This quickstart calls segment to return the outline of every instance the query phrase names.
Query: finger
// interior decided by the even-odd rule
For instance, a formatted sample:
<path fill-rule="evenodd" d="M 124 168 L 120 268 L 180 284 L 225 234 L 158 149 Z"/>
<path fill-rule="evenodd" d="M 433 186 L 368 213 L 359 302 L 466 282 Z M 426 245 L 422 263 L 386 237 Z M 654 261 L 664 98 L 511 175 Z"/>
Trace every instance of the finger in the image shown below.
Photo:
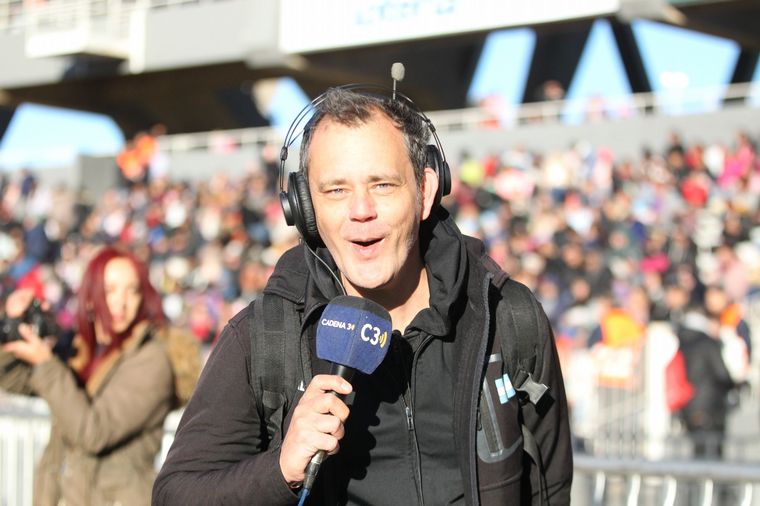
<path fill-rule="evenodd" d="M 25 323 L 23 323 L 18 326 L 19 333 L 24 340 L 29 343 L 35 343 L 41 340 L 39 336 L 35 332 L 32 326 Z"/>
<path fill-rule="evenodd" d="M 34 297 L 34 292 L 28 288 L 24 288 L 15 291 L 10 294 L 6 302 L 6 312 L 9 317 L 16 318 L 22 315 L 30 305 Z"/>
<path fill-rule="evenodd" d="M 340 443 L 338 440 L 338 442 L 333 450 L 327 451 L 328 455 L 334 455 L 338 453 L 340 449 Z"/>
<path fill-rule="evenodd" d="M 11 353 L 17 358 L 29 363 L 35 365 L 48 361 L 52 358 L 52 353 L 49 347 L 35 334 L 29 330 L 20 330 L 22 340 L 17 340 L 7 344 L 5 349 Z"/>
<path fill-rule="evenodd" d="M 12 341 L 1 346 L 4 352 L 16 355 L 18 347 L 17 343 L 19 342 L 17 341 Z"/>
<path fill-rule="evenodd" d="M 343 424 L 345 422 L 338 417 L 330 414 L 310 414 L 312 415 L 301 417 L 294 422 L 295 429 L 305 433 L 314 432 L 328 434 L 338 437 L 339 439 L 343 437 L 344 433 Z"/>
<path fill-rule="evenodd" d="M 339 446 L 339 439 L 334 436 L 330 434 L 321 434 L 320 442 L 319 449 L 331 454 L 337 453 Z"/>
<path fill-rule="evenodd" d="M 15 340 L 3 346 L 4 351 L 13 354 L 17 358 L 24 360 L 28 357 L 31 347 L 27 342 L 20 340 Z"/>
<path fill-rule="evenodd" d="M 333 432 L 331 432 L 339 441 L 342 440 L 345 435 L 345 421 L 341 421 L 343 422 L 339 424 L 338 429 Z"/>
<path fill-rule="evenodd" d="M 327 453 L 331 453 L 337 452 L 339 445 L 339 440 L 333 435 L 324 433 L 314 432 L 307 435 L 306 434 L 303 440 L 303 448 L 310 456 L 307 460 L 319 451 L 323 451 Z"/>
<path fill-rule="evenodd" d="M 330 393 L 321 393 L 318 395 L 312 396 L 309 398 L 302 398 L 299 403 L 294 412 L 294 417 L 308 417 L 319 414 L 330 414 L 337 417 L 344 422 L 348 416 L 350 410 L 342 400 Z"/>
<path fill-rule="evenodd" d="M 349 395 L 352 391 L 352 386 L 348 381 L 336 375 L 315 375 L 312 379 L 303 395 L 304 398 L 320 395 L 325 392 L 334 392 L 343 395 Z"/>

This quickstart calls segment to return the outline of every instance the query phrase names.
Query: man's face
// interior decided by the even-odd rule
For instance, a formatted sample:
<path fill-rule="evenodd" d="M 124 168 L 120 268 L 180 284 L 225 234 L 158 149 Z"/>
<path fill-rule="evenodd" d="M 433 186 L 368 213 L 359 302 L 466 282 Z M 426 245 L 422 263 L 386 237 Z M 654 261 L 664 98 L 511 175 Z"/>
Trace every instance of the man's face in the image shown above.
<path fill-rule="evenodd" d="M 375 113 L 368 122 L 357 126 L 345 126 L 328 119 L 323 120 L 316 128 L 311 142 L 309 160 L 309 185 L 319 233 L 342 273 L 347 292 L 354 294 L 364 294 L 368 291 L 397 289 L 412 279 L 418 279 L 422 263 L 419 253 L 418 236 L 420 222 L 429 215 L 437 180 L 432 169 L 426 169 L 422 193 L 417 183 L 401 132 L 383 114 Z"/>

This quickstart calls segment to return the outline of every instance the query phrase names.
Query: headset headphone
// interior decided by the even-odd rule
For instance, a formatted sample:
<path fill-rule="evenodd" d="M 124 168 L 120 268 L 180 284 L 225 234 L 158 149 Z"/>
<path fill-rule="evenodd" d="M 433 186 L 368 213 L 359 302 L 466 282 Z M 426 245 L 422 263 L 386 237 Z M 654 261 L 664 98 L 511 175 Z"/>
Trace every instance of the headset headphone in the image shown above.
<path fill-rule="evenodd" d="M 303 132 L 302 124 L 307 125 L 308 121 L 304 123 L 310 112 L 325 100 L 327 92 L 321 94 L 304 107 L 298 114 L 288 129 L 280 154 L 279 184 L 280 188 L 280 201 L 287 225 L 295 225 L 307 245 L 313 247 L 322 243 L 317 227 L 315 215 L 306 178 L 301 170 L 289 172 L 287 190 L 283 186 L 285 174 L 285 164 L 288 154 L 288 149 Z M 395 90 L 395 77 L 393 90 L 385 86 L 372 84 L 351 84 L 340 86 L 338 88 L 367 94 L 380 92 L 390 94 L 393 100 L 401 99 L 415 112 L 419 115 L 428 127 L 435 143 L 426 146 L 425 166 L 433 169 L 438 177 L 439 184 L 433 207 L 440 205 L 442 197 L 449 194 L 451 189 L 451 181 L 450 170 L 439 138 L 431 121 L 417 105 L 407 96 Z"/>

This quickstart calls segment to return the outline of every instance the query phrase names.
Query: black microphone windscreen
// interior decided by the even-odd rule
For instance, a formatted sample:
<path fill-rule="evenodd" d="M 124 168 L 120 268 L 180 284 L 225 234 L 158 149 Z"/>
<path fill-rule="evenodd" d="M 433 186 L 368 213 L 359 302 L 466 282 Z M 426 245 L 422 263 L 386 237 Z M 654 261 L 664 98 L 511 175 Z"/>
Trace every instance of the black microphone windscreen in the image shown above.
<path fill-rule="evenodd" d="M 386 309 L 369 299 L 351 296 L 338 296 L 329 303 L 323 312 L 317 328 L 316 337 L 317 356 L 322 359 L 370 374 L 379 366 L 387 352 L 392 331 L 392 324 L 390 315 Z"/>

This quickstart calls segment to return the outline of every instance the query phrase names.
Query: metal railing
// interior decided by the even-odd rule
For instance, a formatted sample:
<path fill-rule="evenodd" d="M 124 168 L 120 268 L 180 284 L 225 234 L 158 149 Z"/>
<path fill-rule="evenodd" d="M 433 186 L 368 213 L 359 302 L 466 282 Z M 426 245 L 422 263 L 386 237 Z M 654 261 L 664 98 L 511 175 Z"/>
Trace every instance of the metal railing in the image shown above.
<path fill-rule="evenodd" d="M 625 505 L 630 506 L 665 506 L 720 505 L 760 506 L 760 462 L 695 461 L 691 460 L 647 460 L 639 458 L 619 458 L 599 457 L 577 452 L 574 457 L 574 469 L 575 475 L 572 492 L 572 504 L 599 506 Z M 0 505 L 32 506 L 34 468 L 48 439 L 49 422 L 43 402 L 35 399 L 16 397 L 0 399 Z M 161 465 L 172 442 L 179 415 L 176 411 L 167 420 L 161 451 L 156 462 L 157 469 Z"/>
<path fill-rule="evenodd" d="M 41 399 L 12 396 L 0 398 L 0 505 L 31 506 L 35 466 L 48 441 L 50 426 L 47 406 Z"/>
<path fill-rule="evenodd" d="M 687 89 L 678 94 L 668 93 L 640 93 L 622 97 L 605 98 L 604 107 L 591 117 L 582 117 L 580 121 L 601 121 L 620 120 L 648 115 L 672 115 L 706 111 L 737 106 L 746 107 L 746 101 L 755 94 L 760 94 L 760 86 L 756 83 L 742 83 L 733 85 Z M 499 112 L 480 107 L 425 112 L 440 133 L 453 132 L 465 130 L 508 129 L 535 124 L 561 123 L 565 124 L 580 120 L 571 112 L 583 109 L 589 99 L 568 100 L 522 104 L 506 111 L 500 117 Z M 169 134 L 158 139 L 161 150 L 168 154 L 192 151 L 212 151 L 222 137 L 226 145 L 238 148 L 259 147 L 268 143 L 282 144 L 283 132 L 272 127 L 256 127 L 185 134 Z"/>
<path fill-rule="evenodd" d="M 573 492 L 573 503 L 597 506 L 609 504 L 676 506 L 683 504 L 708 506 L 713 504 L 750 506 L 760 503 L 756 490 L 760 485 L 760 464 L 735 463 L 723 461 L 705 461 L 620 459 L 601 458 L 581 454 L 573 456 L 575 476 Z"/>
<path fill-rule="evenodd" d="M 522 104 L 512 107 L 507 106 L 490 108 L 486 106 L 466 109 L 437 111 L 426 113 L 438 130 L 457 130 L 467 128 L 507 128 L 535 123 L 555 122 L 570 123 L 588 122 L 621 119 L 654 114 L 673 115 L 705 112 L 730 107 L 735 103 L 743 106 L 747 99 L 760 92 L 760 84 L 749 82 L 714 86 L 696 87 L 673 90 L 640 93 L 618 96 L 598 96 Z"/>

